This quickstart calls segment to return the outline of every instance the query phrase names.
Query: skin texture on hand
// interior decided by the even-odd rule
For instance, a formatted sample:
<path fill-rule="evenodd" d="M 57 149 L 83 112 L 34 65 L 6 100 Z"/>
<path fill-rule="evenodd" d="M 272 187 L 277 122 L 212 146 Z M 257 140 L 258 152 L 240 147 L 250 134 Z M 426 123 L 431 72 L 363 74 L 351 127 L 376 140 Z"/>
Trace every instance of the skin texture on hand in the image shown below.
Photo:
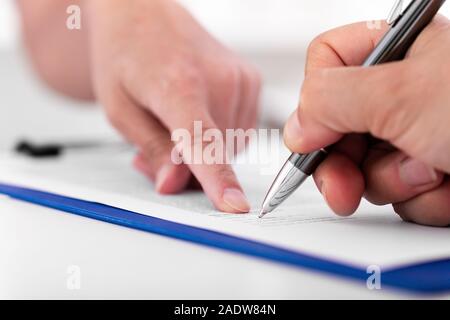
<path fill-rule="evenodd" d="M 302 88 L 299 108 L 289 119 L 285 129 L 285 143 L 294 152 L 305 153 L 325 147 L 337 142 L 330 157 L 319 167 L 314 177 L 317 185 L 330 206 L 336 213 L 346 216 L 355 212 L 363 196 L 376 205 L 393 204 L 394 209 L 404 220 L 432 226 L 450 226 L 450 180 L 446 174 L 450 173 L 450 129 L 448 122 L 450 115 L 450 22 L 445 18 L 439 15 L 419 37 L 410 50 L 405 60 L 368 68 L 359 67 L 387 30 L 387 24 L 380 30 L 369 29 L 366 23 L 353 24 L 330 31 L 318 37 L 310 46 L 308 55 L 305 81 Z"/>
<path fill-rule="evenodd" d="M 83 100 L 94 100 L 94 95 L 90 71 L 90 58 L 88 52 L 88 41 L 89 25 L 84 23 L 84 17 L 82 13 L 82 29 L 75 32 L 67 29 L 66 24 L 67 15 L 66 11 L 68 6 L 73 5 L 82 6 L 82 0 L 16 0 L 21 14 L 22 36 L 29 53 L 30 59 L 40 78 L 49 86 L 64 95 Z"/>
<path fill-rule="evenodd" d="M 76 96 L 95 97 L 100 103 L 113 126 L 138 148 L 139 152 L 134 162 L 135 167 L 153 181 L 158 192 L 166 195 L 183 191 L 193 178 L 199 183 L 216 208 L 222 211 L 240 213 L 249 211 L 250 207 L 230 166 L 226 164 L 187 164 L 175 165 L 170 157 L 174 146 L 170 134 L 177 129 L 187 129 L 193 137 L 194 121 L 201 121 L 204 131 L 211 128 L 220 130 L 255 127 L 257 121 L 260 80 L 259 74 L 250 66 L 218 42 L 200 26 L 186 10 L 172 0 L 90 0 L 79 2 L 83 13 L 85 29 L 84 34 L 77 41 L 86 50 L 80 53 L 83 72 L 76 84 L 71 83 L 66 74 L 53 74 L 44 76 L 47 82 L 60 91 Z M 44 54 L 33 58 L 42 74 L 49 68 L 57 69 L 54 61 L 47 61 Z M 29 9 L 29 1 L 22 1 L 21 5 L 25 20 L 32 20 L 33 16 Z M 28 41 L 31 53 L 44 51 L 36 40 Z M 48 10 L 59 1 L 37 0 L 46 2 Z M 53 41 L 52 51 L 58 51 L 57 40 Z M 76 90 L 66 89 L 66 85 L 71 88 L 76 85 L 84 89 Z M 32 39 L 39 36 L 30 31 L 28 38 Z M 60 88 L 61 79 L 68 81 Z M 61 31 L 55 35 L 63 36 L 65 32 Z M 90 84 L 83 88 L 81 82 Z"/>

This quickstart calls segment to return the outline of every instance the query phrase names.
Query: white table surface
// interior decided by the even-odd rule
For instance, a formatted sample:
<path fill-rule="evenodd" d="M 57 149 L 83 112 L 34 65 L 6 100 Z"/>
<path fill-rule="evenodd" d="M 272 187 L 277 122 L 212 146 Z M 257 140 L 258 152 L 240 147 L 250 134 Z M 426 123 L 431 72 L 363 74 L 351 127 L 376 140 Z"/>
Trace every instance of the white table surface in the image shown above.
<path fill-rule="evenodd" d="M 362 284 L 326 275 L 214 249 L 88 219 L 0 196 L 0 298 L 57 298 L 70 299 L 74 298 L 199 299 L 261 299 L 342 298 L 370 299 L 391 298 L 417 298 L 418 296 L 390 290 L 370 291 Z M 40 85 L 23 62 L 20 51 L 0 52 L 0 157 L 10 150 L 13 143 L 20 137 L 62 139 L 69 138 L 102 136 L 112 132 L 99 111 L 87 106 L 82 106 L 50 93 Z M 81 272 L 81 286 L 79 290 L 69 290 L 67 286 L 68 268 L 73 265 L 78 266 Z"/>

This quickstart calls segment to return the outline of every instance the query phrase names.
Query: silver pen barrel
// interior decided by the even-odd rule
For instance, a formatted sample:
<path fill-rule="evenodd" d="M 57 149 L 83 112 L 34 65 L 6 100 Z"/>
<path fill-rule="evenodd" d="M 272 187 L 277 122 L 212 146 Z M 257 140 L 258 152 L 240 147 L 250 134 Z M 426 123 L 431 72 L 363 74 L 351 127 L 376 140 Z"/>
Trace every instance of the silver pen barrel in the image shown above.
<path fill-rule="evenodd" d="M 290 156 L 277 176 L 265 197 L 259 217 L 261 218 L 275 209 L 289 197 L 294 192 L 300 187 L 307 178 L 311 175 L 327 156 L 328 152 L 324 149 L 305 155 L 295 153 Z"/>

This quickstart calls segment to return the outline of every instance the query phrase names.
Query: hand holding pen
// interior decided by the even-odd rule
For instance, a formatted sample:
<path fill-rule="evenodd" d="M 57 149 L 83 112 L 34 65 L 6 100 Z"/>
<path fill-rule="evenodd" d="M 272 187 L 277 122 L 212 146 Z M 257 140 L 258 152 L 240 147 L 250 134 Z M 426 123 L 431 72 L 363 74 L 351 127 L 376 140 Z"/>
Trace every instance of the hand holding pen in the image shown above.
<path fill-rule="evenodd" d="M 427 225 L 444 226 L 450 225 L 450 181 L 444 173 L 450 173 L 450 132 L 449 127 L 450 109 L 450 24 L 446 18 L 438 16 L 420 35 L 409 50 L 406 58 L 402 61 L 367 68 L 359 67 L 390 28 L 384 23 L 381 29 L 370 29 L 365 22 L 343 27 L 324 33 L 314 41 L 309 50 L 305 81 L 302 89 L 300 106 L 288 121 L 285 130 L 285 142 L 291 151 L 305 155 L 334 144 L 331 152 L 315 171 L 314 180 L 330 207 L 339 215 L 348 216 L 355 212 L 362 197 L 378 205 L 393 204 L 395 211 L 405 220 Z"/>

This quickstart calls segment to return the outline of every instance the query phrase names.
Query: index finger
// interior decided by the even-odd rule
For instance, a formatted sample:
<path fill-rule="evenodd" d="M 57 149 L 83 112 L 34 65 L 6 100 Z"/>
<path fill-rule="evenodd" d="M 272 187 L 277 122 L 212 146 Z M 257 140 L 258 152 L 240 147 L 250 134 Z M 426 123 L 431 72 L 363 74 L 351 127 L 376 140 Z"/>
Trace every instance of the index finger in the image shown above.
<path fill-rule="evenodd" d="M 183 163 L 188 166 L 190 170 L 200 184 L 204 192 L 217 209 L 225 212 L 236 213 L 246 213 L 250 211 L 250 206 L 230 164 L 227 162 L 226 151 L 223 141 L 217 141 L 216 137 L 223 138 L 223 132 L 210 113 L 208 106 L 210 102 L 208 90 L 203 78 L 194 68 L 176 68 L 166 74 L 166 79 L 157 82 L 154 78 L 154 74 L 150 72 L 149 81 L 143 81 L 145 78 L 136 78 L 137 81 L 125 84 L 127 88 L 139 102 L 152 112 L 152 113 L 171 134 L 172 142 L 178 147 L 172 150 L 172 162 L 179 164 Z"/>
<path fill-rule="evenodd" d="M 306 68 L 306 73 L 317 68 L 329 68 L 347 66 L 357 66 L 361 65 L 386 32 L 388 28 L 388 24 L 383 21 L 369 21 L 356 23 L 340 27 L 326 32 L 318 36 L 310 45 L 308 49 Z"/>

